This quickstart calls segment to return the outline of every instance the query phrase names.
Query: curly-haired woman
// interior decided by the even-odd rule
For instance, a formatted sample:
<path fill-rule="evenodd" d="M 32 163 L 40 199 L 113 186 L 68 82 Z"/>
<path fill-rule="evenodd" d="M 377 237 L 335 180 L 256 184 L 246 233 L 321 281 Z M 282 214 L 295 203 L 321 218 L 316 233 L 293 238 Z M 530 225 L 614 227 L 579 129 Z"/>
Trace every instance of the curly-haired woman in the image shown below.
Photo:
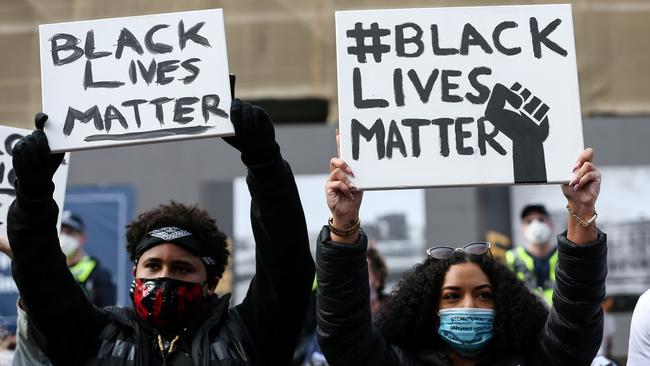
<path fill-rule="evenodd" d="M 558 235 L 559 259 L 553 305 L 549 311 L 538 297 L 529 291 L 508 269 L 491 258 L 488 243 L 472 243 L 461 248 L 435 247 L 428 250 L 428 259 L 405 274 L 385 304 L 377 325 L 372 325 L 369 306 L 369 294 L 365 255 L 368 240 L 359 227 L 359 211 L 363 195 L 348 178 L 354 173 L 345 162 L 337 158 L 331 160 L 326 192 L 332 219 L 319 236 L 317 252 L 318 302 L 318 338 L 329 365 L 588 365 L 598 349 L 602 335 L 602 313 L 600 303 L 605 292 L 606 262 L 606 235 L 595 228 L 595 203 L 600 190 L 601 175 L 592 163 L 593 151 L 588 149 L 580 154 L 574 170 L 574 179 L 562 188 L 570 214 L 566 232 Z"/>

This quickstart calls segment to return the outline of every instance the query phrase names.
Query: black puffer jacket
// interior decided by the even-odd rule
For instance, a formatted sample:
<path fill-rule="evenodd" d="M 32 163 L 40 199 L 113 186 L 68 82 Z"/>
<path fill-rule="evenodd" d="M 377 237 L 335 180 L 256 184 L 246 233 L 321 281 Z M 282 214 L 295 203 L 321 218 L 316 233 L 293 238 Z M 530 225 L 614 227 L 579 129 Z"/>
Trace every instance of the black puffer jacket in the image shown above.
<path fill-rule="evenodd" d="M 249 166 L 247 181 L 251 196 L 251 221 L 256 244 L 256 274 L 242 303 L 228 311 L 228 298 L 213 299 L 205 309 L 201 321 L 181 336 L 178 347 L 166 361 L 166 365 L 285 365 L 290 362 L 306 311 L 313 281 L 314 267 L 310 252 L 304 215 L 291 169 L 279 154 L 268 163 L 258 166 Z M 131 309 L 98 309 L 90 303 L 68 269 L 59 245 L 56 227 L 58 209 L 51 195 L 44 199 L 33 199 L 22 195 L 19 181 L 16 199 L 9 210 L 8 233 L 14 257 L 12 271 L 30 321 L 40 335 L 38 344 L 55 365 L 139 365 L 143 366 L 163 364 L 151 330 L 141 323 Z M 287 234 L 286 226 L 292 227 Z"/>
<path fill-rule="evenodd" d="M 414 354 L 387 343 L 378 328 L 372 324 L 369 303 L 369 291 L 366 255 L 367 238 L 363 232 L 357 244 L 342 244 L 331 241 L 328 228 L 324 227 L 319 236 L 317 247 L 318 308 L 317 319 L 318 323 L 317 334 L 321 348 L 330 365 L 354 366 L 359 365 L 386 366 L 411 365 L 451 366 L 450 359 L 444 350 L 422 350 Z M 601 302 L 605 293 L 606 261 L 606 235 L 600 231 L 596 242 L 578 246 L 569 241 L 564 234 L 558 236 L 559 259 L 556 272 L 556 283 L 553 306 L 546 324 L 539 331 L 538 341 L 530 354 L 522 355 L 513 354 L 506 359 L 481 363 L 478 365 L 566 365 L 577 366 L 590 364 L 598 349 L 602 338 L 603 320 Z"/>

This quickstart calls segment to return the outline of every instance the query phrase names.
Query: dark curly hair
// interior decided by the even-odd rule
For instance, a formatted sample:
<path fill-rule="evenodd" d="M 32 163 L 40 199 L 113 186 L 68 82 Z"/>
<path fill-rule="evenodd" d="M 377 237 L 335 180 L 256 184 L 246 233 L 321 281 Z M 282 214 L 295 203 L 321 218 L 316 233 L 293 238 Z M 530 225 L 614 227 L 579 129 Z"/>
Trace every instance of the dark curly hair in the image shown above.
<path fill-rule="evenodd" d="M 486 352 L 488 356 L 498 359 L 509 356 L 525 354 L 534 346 L 542 328 L 547 319 L 549 312 L 546 306 L 539 297 L 528 290 L 525 286 L 510 270 L 487 255 L 468 255 L 462 252 L 456 252 L 449 260 L 437 260 L 429 258 L 423 263 L 417 265 L 404 275 L 391 295 L 387 299 L 379 317 L 378 326 L 388 342 L 413 352 L 429 349 L 442 349 L 444 345 L 437 332 L 439 323 L 438 306 L 444 277 L 451 265 L 470 262 L 477 264 L 488 277 L 492 287 L 496 313 L 494 321 L 494 335 Z"/>
<path fill-rule="evenodd" d="M 206 211 L 199 208 L 195 205 L 188 205 L 172 201 L 170 203 L 161 205 L 140 215 L 128 225 L 126 234 L 127 242 L 126 248 L 132 262 L 136 260 L 135 246 L 146 234 L 155 229 L 171 226 L 177 227 L 189 231 L 201 243 L 205 245 L 217 263 L 217 270 L 215 275 L 220 277 L 223 273 L 227 264 L 229 253 L 227 246 L 227 236 L 219 230 L 214 219 Z"/>

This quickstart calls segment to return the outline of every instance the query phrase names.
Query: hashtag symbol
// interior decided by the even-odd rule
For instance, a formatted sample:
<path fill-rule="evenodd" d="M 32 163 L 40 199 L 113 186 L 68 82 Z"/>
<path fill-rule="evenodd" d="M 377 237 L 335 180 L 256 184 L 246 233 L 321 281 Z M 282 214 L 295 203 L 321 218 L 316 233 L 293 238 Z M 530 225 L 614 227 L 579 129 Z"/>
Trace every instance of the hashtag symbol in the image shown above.
<path fill-rule="evenodd" d="M 381 62 L 381 57 L 383 53 L 388 53 L 390 50 L 390 45 L 382 44 L 381 41 L 381 37 L 389 35 L 391 30 L 387 29 L 380 29 L 377 22 L 372 23 L 369 29 L 363 29 L 361 22 L 357 22 L 354 29 L 347 30 L 346 34 L 348 38 L 354 38 L 356 45 L 347 48 L 348 54 L 356 55 L 359 63 L 367 63 L 366 55 L 371 53 L 376 63 L 377 62 Z M 366 45 L 365 43 L 366 38 L 372 38 L 372 45 Z"/>

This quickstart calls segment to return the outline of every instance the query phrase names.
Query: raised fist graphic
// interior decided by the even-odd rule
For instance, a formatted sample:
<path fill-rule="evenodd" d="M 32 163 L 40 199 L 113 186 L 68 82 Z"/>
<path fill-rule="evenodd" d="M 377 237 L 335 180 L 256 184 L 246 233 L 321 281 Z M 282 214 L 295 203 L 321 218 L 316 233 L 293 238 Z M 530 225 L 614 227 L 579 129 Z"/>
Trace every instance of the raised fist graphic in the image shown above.
<path fill-rule="evenodd" d="M 538 98 L 532 95 L 529 90 L 516 83 L 510 89 L 502 84 L 497 83 L 493 89 L 485 111 L 485 116 L 495 127 L 499 131 L 512 140 L 514 176 L 515 183 L 542 183 L 547 182 L 544 149 L 543 144 L 549 133 L 549 122 L 547 114 L 550 108 Z"/>

